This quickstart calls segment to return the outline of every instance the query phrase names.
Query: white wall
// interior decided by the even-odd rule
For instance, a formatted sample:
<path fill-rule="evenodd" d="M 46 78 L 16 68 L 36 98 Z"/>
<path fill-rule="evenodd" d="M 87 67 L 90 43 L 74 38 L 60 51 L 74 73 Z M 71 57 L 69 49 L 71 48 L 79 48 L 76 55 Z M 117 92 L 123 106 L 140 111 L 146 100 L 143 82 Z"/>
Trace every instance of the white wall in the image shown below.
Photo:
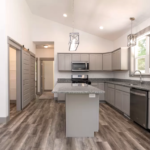
<path fill-rule="evenodd" d="M 126 47 L 127 45 L 127 36 L 132 32 L 130 31 L 127 32 L 119 38 L 118 39 L 114 41 L 114 48 L 116 49 L 120 47 Z M 137 23 L 134 23 L 135 27 L 133 29 L 133 33 L 136 33 L 140 31 L 149 26 L 150 26 L 150 18 L 140 24 L 138 25 L 135 24 Z M 114 78 L 129 79 L 139 80 L 139 78 L 137 78 L 129 77 L 129 71 L 123 71 L 121 72 L 114 72 Z M 145 78 L 142 80 L 149 81 L 150 81 L 150 78 Z"/>
<path fill-rule="evenodd" d="M 1 0 L 0 3 L 0 52 L 1 50 L 0 59 L 0 67 L 1 71 L 0 76 L 0 92 L 1 90 L 0 99 L 0 118 L 7 117 L 8 115 L 8 52 L 7 41 L 7 37 L 6 20 L 6 2 L 5 0 Z"/>
<path fill-rule="evenodd" d="M 27 49 L 29 48 L 34 54 L 35 50 L 35 46 L 33 42 L 32 41 L 31 35 L 32 25 L 32 14 L 25 0 L 6 0 L 6 8 L 7 26 L 7 35 L 22 45 L 24 45 Z"/>
<path fill-rule="evenodd" d="M 9 71 L 10 77 L 9 75 L 10 79 L 10 93 L 9 91 L 10 95 L 10 100 L 16 100 L 16 50 L 12 48 L 10 48 L 10 55 L 9 59 L 10 67 L 10 73 Z"/>
<path fill-rule="evenodd" d="M 69 33 L 72 32 L 72 28 L 66 26 L 49 20 L 39 17 L 34 15 L 32 20 L 33 20 L 32 40 L 35 41 L 53 41 L 54 43 L 54 60 L 55 58 L 54 65 L 54 75 L 55 73 L 54 79 L 56 84 L 57 78 L 70 78 L 71 76 L 71 72 L 58 72 L 57 63 L 57 53 L 62 52 L 70 52 L 68 51 L 69 45 L 68 47 L 69 37 Z M 114 43 L 110 41 L 84 32 L 82 31 L 78 31 L 80 35 L 80 43 L 77 51 L 75 52 L 78 53 L 93 53 L 108 52 L 113 50 L 114 49 L 113 44 Z M 99 72 L 95 73 L 88 73 L 91 78 L 100 78 L 98 77 L 106 78 L 113 77 L 113 73 Z"/>
<path fill-rule="evenodd" d="M 43 61 L 44 73 L 44 79 L 45 77 L 44 84 L 44 90 L 52 90 L 53 88 L 54 83 L 52 82 L 54 82 L 53 77 L 53 70 L 54 72 L 53 67 L 53 61 Z"/>

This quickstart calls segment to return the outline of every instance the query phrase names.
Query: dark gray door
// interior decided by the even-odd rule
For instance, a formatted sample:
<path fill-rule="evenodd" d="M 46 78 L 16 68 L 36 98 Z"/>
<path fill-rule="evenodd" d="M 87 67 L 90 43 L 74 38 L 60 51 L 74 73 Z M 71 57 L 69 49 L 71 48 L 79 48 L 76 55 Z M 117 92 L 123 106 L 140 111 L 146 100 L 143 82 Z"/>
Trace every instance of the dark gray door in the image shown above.
<path fill-rule="evenodd" d="M 30 102 L 30 53 L 27 51 L 22 50 L 22 109 L 27 106 Z"/>
<path fill-rule="evenodd" d="M 30 56 L 30 100 L 33 100 L 35 97 L 35 57 L 31 55 Z"/>

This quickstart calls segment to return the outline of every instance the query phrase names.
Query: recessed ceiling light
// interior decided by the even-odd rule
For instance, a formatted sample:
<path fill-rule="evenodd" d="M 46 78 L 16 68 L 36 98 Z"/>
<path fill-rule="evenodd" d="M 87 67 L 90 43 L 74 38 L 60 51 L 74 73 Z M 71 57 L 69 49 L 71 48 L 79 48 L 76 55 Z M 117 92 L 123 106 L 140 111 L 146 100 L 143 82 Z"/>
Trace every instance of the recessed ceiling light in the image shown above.
<path fill-rule="evenodd" d="M 63 14 L 64 17 L 67 17 L 67 14 Z"/>
<path fill-rule="evenodd" d="M 45 44 L 44 48 L 48 48 L 47 44 L 46 46 Z"/>
<path fill-rule="evenodd" d="M 105 28 L 102 26 L 99 27 L 101 30 Z"/>

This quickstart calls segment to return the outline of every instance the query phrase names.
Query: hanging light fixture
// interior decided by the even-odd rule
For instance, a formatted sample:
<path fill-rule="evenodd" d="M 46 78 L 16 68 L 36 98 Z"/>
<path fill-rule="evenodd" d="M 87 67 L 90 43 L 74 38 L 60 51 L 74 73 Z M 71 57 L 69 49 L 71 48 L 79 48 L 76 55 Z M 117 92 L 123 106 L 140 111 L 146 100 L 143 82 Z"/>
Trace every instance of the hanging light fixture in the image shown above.
<path fill-rule="evenodd" d="M 69 51 L 76 51 L 78 47 L 79 43 L 79 33 L 78 32 L 74 32 L 74 0 L 73 1 L 73 29 L 72 33 L 69 34 L 70 39 L 69 44 Z"/>
<path fill-rule="evenodd" d="M 136 36 L 137 35 L 133 34 L 132 33 L 132 22 L 136 19 L 132 17 L 130 18 L 131 22 L 131 34 L 129 36 L 128 34 L 127 41 L 127 46 L 130 47 L 137 45 L 136 44 Z"/>

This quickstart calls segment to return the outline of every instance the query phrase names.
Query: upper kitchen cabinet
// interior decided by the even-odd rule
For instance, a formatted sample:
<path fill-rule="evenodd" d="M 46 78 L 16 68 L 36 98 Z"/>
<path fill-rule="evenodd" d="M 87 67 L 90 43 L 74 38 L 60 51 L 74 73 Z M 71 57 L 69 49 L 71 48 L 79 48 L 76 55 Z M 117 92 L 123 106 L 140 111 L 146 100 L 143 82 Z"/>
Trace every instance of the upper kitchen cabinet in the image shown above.
<path fill-rule="evenodd" d="M 89 62 L 89 54 L 81 54 L 77 53 L 79 54 L 72 54 L 72 61 L 84 61 Z"/>
<path fill-rule="evenodd" d="M 80 55 L 81 54 L 72 54 L 72 61 L 80 61 L 81 60 Z"/>
<path fill-rule="evenodd" d="M 113 52 L 112 53 L 112 69 L 115 70 L 128 70 L 128 48 L 127 47 L 124 47 L 120 48 L 116 50 Z"/>
<path fill-rule="evenodd" d="M 89 62 L 89 54 L 80 54 L 81 61 L 84 61 Z"/>
<path fill-rule="evenodd" d="M 102 54 L 90 54 L 90 62 L 89 60 L 90 67 L 90 71 L 101 71 L 102 69 Z"/>
<path fill-rule="evenodd" d="M 71 54 L 58 54 L 58 70 L 61 71 L 71 71 Z"/>
<path fill-rule="evenodd" d="M 105 53 L 107 54 L 103 54 L 103 60 L 102 58 L 103 62 L 103 64 L 102 62 L 103 66 L 103 70 L 106 71 L 112 71 L 112 53 Z"/>

